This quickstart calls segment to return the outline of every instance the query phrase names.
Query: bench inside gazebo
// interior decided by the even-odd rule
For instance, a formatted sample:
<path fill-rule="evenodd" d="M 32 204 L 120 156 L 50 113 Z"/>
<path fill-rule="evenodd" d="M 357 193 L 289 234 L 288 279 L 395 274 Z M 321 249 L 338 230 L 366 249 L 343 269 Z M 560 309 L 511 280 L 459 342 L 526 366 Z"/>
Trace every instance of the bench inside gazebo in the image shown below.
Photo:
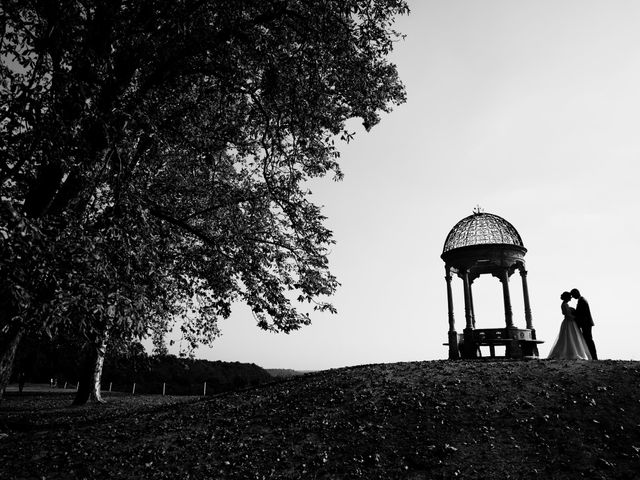
<path fill-rule="evenodd" d="M 503 358 L 538 358 L 537 345 L 545 342 L 533 338 L 532 330 L 524 329 L 489 328 L 487 329 L 473 329 L 473 336 L 468 344 L 475 350 L 475 357 L 471 355 L 467 358 L 484 358 L 488 359 Z M 464 351 L 465 347 L 464 333 L 457 333 L 458 352 Z M 504 347 L 504 355 L 496 355 L 496 347 Z M 482 347 L 488 347 L 489 355 L 483 355 Z M 449 342 L 442 344 L 448 346 Z"/>

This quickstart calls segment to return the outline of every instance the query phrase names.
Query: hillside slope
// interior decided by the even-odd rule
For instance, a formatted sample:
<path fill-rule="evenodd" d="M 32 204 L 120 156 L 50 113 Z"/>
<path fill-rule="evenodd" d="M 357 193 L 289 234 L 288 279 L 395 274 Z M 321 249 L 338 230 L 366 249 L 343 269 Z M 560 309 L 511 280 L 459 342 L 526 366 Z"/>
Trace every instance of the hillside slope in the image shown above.
<path fill-rule="evenodd" d="M 459 362 L 437 361 L 353 367 L 316 373 L 192 403 L 137 409 L 133 415 L 127 413 L 133 399 L 112 399 L 106 410 L 90 406 L 69 417 L 63 428 L 50 417 L 15 408 L 15 397 L 0 405 L 0 421 L 4 417 L 6 438 L 0 439 L 0 478 L 257 478 L 350 478 L 579 479 L 636 479 L 640 470 L 640 362 L 591 362 Z"/>

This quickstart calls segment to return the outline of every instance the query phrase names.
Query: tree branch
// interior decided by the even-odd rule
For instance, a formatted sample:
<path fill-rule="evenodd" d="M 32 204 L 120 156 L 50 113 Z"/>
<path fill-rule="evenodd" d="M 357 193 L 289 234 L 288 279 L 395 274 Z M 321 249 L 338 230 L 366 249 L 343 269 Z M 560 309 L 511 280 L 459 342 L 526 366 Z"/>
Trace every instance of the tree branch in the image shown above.
<path fill-rule="evenodd" d="M 176 218 L 167 211 L 156 205 L 152 205 L 148 210 L 153 216 L 161 220 L 163 220 L 191 234 L 210 246 L 217 247 L 217 243 L 208 235 L 204 232 L 192 226 L 184 220 Z"/>

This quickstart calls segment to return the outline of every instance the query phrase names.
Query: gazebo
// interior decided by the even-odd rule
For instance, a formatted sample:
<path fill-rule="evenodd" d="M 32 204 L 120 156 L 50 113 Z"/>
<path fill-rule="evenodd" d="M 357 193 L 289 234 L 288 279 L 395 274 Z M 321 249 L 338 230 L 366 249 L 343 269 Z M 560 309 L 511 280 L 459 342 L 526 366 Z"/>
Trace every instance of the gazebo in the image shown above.
<path fill-rule="evenodd" d="M 524 257 L 527 251 L 517 230 L 506 220 L 496 215 L 484 212 L 477 208 L 471 215 L 459 221 L 451 230 L 447 236 L 441 257 L 445 264 L 447 291 L 449 329 L 448 336 L 449 359 L 469 359 L 482 357 L 481 346 L 488 346 L 491 358 L 495 357 L 495 346 L 505 346 L 505 358 L 538 357 L 537 344 L 543 342 L 536 339 L 536 334 L 533 327 Z M 476 329 L 472 288 L 473 282 L 482 274 L 490 274 L 498 279 L 502 284 L 505 327 Z M 516 270 L 520 272 L 524 302 L 525 329 L 514 326 L 509 279 Z M 456 332 L 451 281 L 454 273 L 463 281 L 463 286 L 466 324 L 462 334 Z"/>

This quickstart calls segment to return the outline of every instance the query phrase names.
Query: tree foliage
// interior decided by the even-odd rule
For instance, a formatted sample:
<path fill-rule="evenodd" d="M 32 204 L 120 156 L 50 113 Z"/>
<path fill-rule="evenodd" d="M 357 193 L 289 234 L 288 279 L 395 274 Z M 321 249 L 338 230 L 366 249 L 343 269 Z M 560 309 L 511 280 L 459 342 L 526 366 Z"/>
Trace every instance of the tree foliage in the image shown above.
<path fill-rule="evenodd" d="M 229 316 L 233 301 L 247 302 L 260 328 L 288 332 L 310 322 L 297 302 L 313 302 L 317 310 L 335 310 L 326 300 L 339 284 L 328 268 L 327 251 L 333 241 L 321 211 L 309 198 L 308 180 L 328 175 L 341 179 L 336 140 L 352 138 L 344 122 L 358 116 L 368 130 L 379 121 L 379 115 L 405 99 L 395 66 L 386 59 L 399 35 L 391 28 L 395 16 L 409 12 L 404 0 L 2 0 L 0 40 L 0 245 L 1 333 L 6 336 L 11 328 L 73 331 L 96 343 L 108 331 L 111 338 L 141 337 L 154 327 L 162 330 L 175 315 L 183 316 L 185 335 L 192 340 L 210 340 L 218 334 L 216 319 Z"/>

